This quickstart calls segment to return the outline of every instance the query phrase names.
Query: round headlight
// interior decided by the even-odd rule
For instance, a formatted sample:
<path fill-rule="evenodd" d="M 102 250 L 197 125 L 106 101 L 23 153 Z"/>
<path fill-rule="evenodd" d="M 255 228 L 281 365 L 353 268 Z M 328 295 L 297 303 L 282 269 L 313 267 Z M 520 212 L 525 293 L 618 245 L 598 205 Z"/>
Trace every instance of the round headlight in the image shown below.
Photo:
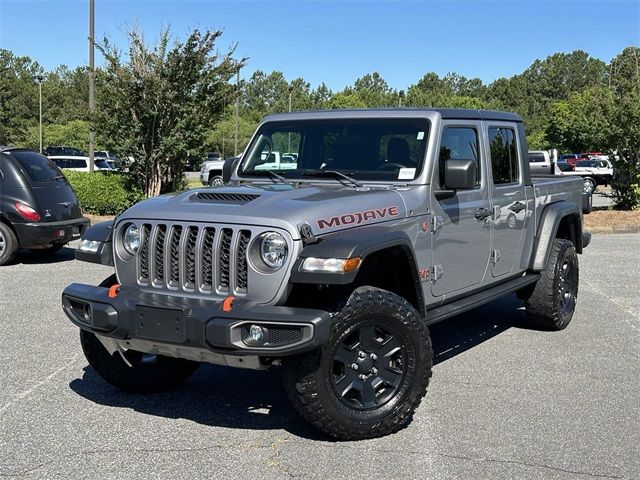
<path fill-rule="evenodd" d="M 124 233 L 123 240 L 123 244 L 125 249 L 129 254 L 134 255 L 136 254 L 140 246 L 140 232 L 138 227 L 134 224 L 130 224 L 126 229 Z"/>
<path fill-rule="evenodd" d="M 261 258 L 264 263 L 269 267 L 276 270 L 282 267 L 287 259 L 288 251 L 287 243 L 284 237 L 278 233 L 274 232 L 270 232 L 263 234 L 260 248 Z"/>

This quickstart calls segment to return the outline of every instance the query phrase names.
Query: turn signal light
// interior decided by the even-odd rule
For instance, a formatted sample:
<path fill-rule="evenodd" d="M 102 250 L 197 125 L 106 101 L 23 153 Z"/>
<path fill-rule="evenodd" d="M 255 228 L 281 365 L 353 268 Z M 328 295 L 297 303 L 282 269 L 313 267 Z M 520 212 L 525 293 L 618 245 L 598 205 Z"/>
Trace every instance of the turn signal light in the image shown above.
<path fill-rule="evenodd" d="M 362 262 L 361 257 L 354 257 L 345 259 L 329 258 L 323 258 L 307 257 L 302 264 L 302 271 L 309 272 L 336 273 L 345 273 L 357 270 Z"/>
<path fill-rule="evenodd" d="M 41 220 L 40 214 L 34 209 L 28 205 L 20 202 L 15 202 L 14 206 L 20 215 L 27 220 L 34 222 L 37 222 Z"/>

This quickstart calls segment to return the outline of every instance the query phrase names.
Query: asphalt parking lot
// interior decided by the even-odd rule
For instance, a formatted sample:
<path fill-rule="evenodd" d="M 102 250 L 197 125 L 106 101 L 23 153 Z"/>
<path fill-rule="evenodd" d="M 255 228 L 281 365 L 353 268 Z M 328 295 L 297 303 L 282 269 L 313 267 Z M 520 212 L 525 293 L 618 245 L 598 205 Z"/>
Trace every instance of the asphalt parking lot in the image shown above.
<path fill-rule="evenodd" d="M 70 281 L 96 283 L 111 273 L 110 268 L 74 261 L 71 247 L 46 261 L 22 253 L 14 264 L 0 270 L 0 477 L 37 478 L 330 478 L 537 479 L 640 478 L 640 298 L 637 293 L 640 263 L 640 234 L 597 235 L 581 260 L 581 281 L 578 307 L 571 325 L 563 332 L 544 332 L 528 329 L 521 304 L 513 295 L 431 328 L 436 358 L 432 383 L 426 398 L 409 427 L 391 437 L 359 442 L 335 442 L 306 425 L 289 407 L 277 371 L 261 372 L 233 370 L 207 365 L 177 391 L 147 397 L 122 394 L 105 384 L 88 368 L 80 350 L 77 332 L 60 310 L 60 292 Z"/>

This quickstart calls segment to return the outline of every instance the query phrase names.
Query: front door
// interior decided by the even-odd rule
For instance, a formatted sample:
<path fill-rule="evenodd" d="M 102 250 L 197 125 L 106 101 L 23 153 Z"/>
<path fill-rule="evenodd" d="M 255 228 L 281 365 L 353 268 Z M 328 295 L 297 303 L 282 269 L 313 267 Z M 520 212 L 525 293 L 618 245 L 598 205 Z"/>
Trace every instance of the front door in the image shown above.
<path fill-rule="evenodd" d="M 493 277 L 497 277 L 519 272 L 519 264 L 522 257 L 525 229 L 531 207 L 528 203 L 521 168 L 520 149 L 515 125 L 498 123 L 486 125 L 488 138 L 487 155 L 490 164 L 491 178 L 490 186 L 493 216 L 491 222 L 491 269 Z"/>
<path fill-rule="evenodd" d="M 431 283 L 432 295 L 439 296 L 456 292 L 461 292 L 482 282 L 486 272 L 490 251 L 490 226 L 486 220 L 490 207 L 488 196 L 488 186 L 480 122 L 466 121 L 445 121 L 443 126 L 439 144 L 439 162 L 435 167 L 431 183 L 432 187 L 433 238 Z M 445 162 L 450 159 L 474 160 L 477 164 L 476 187 L 469 190 L 459 190 L 450 198 L 436 198 L 433 192 L 439 188 L 445 190 L 444 173 Z"/>

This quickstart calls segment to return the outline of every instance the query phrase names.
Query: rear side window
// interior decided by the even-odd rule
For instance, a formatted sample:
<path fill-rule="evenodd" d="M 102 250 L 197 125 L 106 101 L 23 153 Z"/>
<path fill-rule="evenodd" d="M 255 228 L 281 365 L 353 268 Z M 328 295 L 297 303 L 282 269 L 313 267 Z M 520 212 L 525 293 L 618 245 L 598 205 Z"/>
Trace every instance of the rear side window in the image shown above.
<path fill-rule="evenodd" d="M 545 160 L 544 155 L 540 153 L 529 153 L 529 162 L 532 163 L 543 163 Z"/>
<path fill-rule="evenodd" d="M 481 166 L 479 160 L 479 142 L 477 130 L 471 127 L 445 127 L 443 131 L 440 145 L 439 160 L 440 185 L 444 185 L 445 181 L 444 177 L 445 163 L 449 159 L 472 160 L 476 163 L 476 186 L 480 186 L 481 174 Z"/>
<path fill-rule="evenodd" d="M 11 153 L 18 161 L 31 180 L 35 182 L 44 182 L 53 180 L 56 177 L 62 175 L 62 174 L 58 167 L 50 160 L 46 157 L 36 152 L 30 151 L 15 151 Z"/>
<path fill-rule="evenodd" d="M 519 182 L 519 166 L 517 146 L 515 130 L 503 127 L 493 127 L 489 129 L 490 153 L 494 185 L 503 184 L 515 183 Z"/>

